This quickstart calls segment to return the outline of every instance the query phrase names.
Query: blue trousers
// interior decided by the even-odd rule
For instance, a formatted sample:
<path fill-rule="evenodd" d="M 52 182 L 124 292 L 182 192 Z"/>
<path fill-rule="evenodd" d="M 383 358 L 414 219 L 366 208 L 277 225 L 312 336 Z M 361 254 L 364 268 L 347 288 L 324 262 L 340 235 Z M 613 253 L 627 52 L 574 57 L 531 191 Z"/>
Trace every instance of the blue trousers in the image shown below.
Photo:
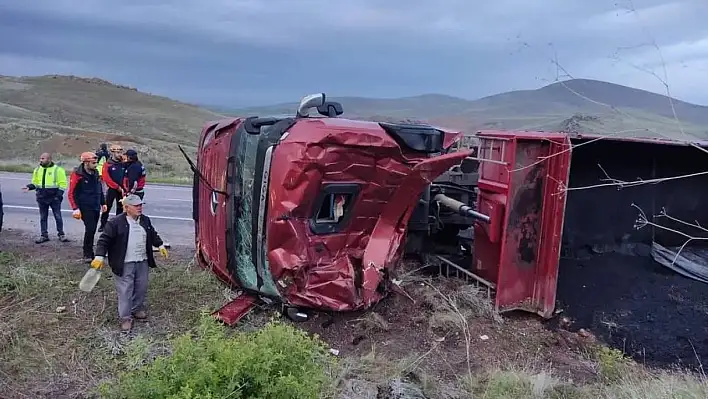
<path fill-rule="evenodd" d="M 40 228 L 42 237 L 48 237 L 48 223 L 49 209 L 51 208 L 55 221 L 58 235 L 60 236 L 64 235 L 63 222 L 61 211 L 62 198 L 55 198 L 46 199 L 38 198 L 37 201 L 40 213 Z"/>

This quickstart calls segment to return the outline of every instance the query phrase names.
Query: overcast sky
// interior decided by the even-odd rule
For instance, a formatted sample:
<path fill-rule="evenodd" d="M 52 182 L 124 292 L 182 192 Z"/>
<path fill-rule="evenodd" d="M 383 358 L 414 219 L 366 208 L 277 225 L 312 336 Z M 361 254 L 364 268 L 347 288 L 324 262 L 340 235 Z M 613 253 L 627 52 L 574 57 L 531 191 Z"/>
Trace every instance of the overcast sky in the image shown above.
<path fill-rule="evenodd" d="M 146 91 L 196 103 L 232 106 L 256 105 L 297 100 L 305 94 L 322 91 L 334 96 L 396 97 L 438 92 L 472 99 L 510 90 L 536 88 L 557 80 L 554 57 L 572 76 L 599 79 L 664 93 L 664 84 L 647 69 L 663 78 L 665 65 L 673 96 L 689 101 L 708 105 L 708 0 L 665 1 L 659 0 L 501 0 L 486 1 L 460 0 L 25 0 L 0 0 L 0 75 L 70 74 L 100 77 Z"/>

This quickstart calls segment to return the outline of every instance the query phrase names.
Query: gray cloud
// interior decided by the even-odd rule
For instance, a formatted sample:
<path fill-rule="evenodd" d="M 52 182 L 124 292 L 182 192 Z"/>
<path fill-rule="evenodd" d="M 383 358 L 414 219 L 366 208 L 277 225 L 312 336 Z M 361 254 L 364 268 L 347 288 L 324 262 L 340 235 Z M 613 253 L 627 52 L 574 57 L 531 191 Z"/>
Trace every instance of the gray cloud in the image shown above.
<path fill-rule="evenodd" d="M 665 64 L 673 96 L 708 104 L 708 26 L 703 21 L 708 12 L 706 0 L 667 1 L 657 0 L 616 1 L 558 0 L 496 0 L 491 2 L 399 0 L 364 0 L 335 2 L 276 0 L 55 0 L 51 2 L 0 0 L 0 73 L 18 75 L 50 73 L 69 73 L 98 76 L 147 91 L 195 102 L 237 106 L 295 100 L 306 93 L 323 90 L 331 94 L 392 97 L 437 92 L 472 98 L 509 90 L 539 87 L 556 79 L 557 71 L 552 61 L 557 58 L 573 76 L 595 78 L 661 92 L 665 90 L 660 80 L 642 69 L 651 68 L 662 78 Z"/>

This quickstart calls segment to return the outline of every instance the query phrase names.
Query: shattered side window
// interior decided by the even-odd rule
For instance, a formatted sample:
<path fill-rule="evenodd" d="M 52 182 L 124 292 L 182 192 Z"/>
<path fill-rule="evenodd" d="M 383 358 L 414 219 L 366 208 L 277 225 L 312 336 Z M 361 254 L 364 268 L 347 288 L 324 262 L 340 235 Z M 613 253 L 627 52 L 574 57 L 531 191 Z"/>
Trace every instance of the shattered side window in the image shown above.
<path fill-rule="evenodd" d="M 266 244 L 264 240 L 260 254 L 253 253 L 253 238 L 256 234 L 253 229 L 253 218 L 258 206 L 258 199 L 254 198 L 254 188 L 262 184 L 262 172 L 256 177 L 256 165 L 258 159 L 265 155 L 257 152 L 260 135 L 243 134 L 240 137 L 239 151 L 235 178 L 237 187 L 241 187 L 241 193 L 240 210 L 236 213 L 237 217 L 235 221 L 238 240 L 236 244 L 236 265 L 238 277 L 244 287 L 253 290 L 257 290 L 270 295 L 279 295 L 272 279 L 266 256 Z M 259 290 L 259 275 L 262 285 Z M 259 262 L 262 267 L 257 267 Z"/>

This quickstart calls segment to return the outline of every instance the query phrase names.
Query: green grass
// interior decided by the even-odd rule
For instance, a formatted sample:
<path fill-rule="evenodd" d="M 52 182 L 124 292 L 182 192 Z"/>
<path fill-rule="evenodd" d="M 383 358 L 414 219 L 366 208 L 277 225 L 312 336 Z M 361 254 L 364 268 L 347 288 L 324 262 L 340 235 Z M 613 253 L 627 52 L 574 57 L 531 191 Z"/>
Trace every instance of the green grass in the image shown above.
<path fill-rule="evenodd" d="M 238 332 L 230 334 L 210 317 L 205 316 L 194 332 L 182 334 L 170 341 L 170 353 L 145 362 L 150 353 L 150 343 L 144 340 L 133 341 L 127 357 L 126 368 L 115 381 L 108 381 L 99 386 L 103 398 L 129 398 L 146 397 L 158 399 L 165 398 L 289 398 L 318 399 L 328 387 L 329 377 L 328 373 L 334 362 L 325 344 L 316 337 L 311 337 L 292 326 L 278 322 L 270 322 L 257 332 Z"/>
<path fill-rule="evenodd" d="M 29 164 L 6 164 L 2 163 L 4 164 L 0 164 L 0 171 L 4 172 L 19 173 L 32 173 L 36 166 Z"/>
<path fill-rule="evenodd" d="M 56 390 L 67 383 L 73 393 L 91 392 L 102 379 L 115 375 L 125 367 L 127 342 L 118 335 L 117 327 L 115 291 L 110 273 L 106 271 L 92 293 L 83 293 L 78 290 L 78 284 L 86 269 L 85 265 L 73 263 L 64 254 L 53 252 L 50 246 L 45 253 L 24 254 L 9 252 L 5 244 L 0 255 L 0 392 L 24 393 L 30 397 L 56 397 L 62 394 Z M 136 327 L 137 334 L 161 347 L 166 347 L 171 336 L 189 331 L 195 327 L 203 310 L 214 310 L 224 302 L 223 287 L 212 274 L 195 267 L 183 259 L 160 261 L 161 267 L 152 271 L 147 303 L 151 318 L 150 323 Z M 3 397 L 23 397 L 18 394 Z M 43 387 L 48 391 L 37 391 Z"/>
<path fill-rule="evenodd" d="M 708 397 L 708 381 L 704 375 L 678 371 L 650 370 L 601 345 L 591 347 L 580 366 L 592 369 L 592 379 L 575 381 L 559 376 L 553 367 L 539 369 L 534 350 L 523 355 L 531 366 L 479 364 L 471 371 L 447 372 L 451 353 L 464 355 L 464 343 L 453 344 L 452 338 L 477 321 L 486 321 L 488 328 L 508 328 L 493 315 L 481 292 L 470 289 L 431 288 L 430 297 L 415 298 L 431 305 L 431 311 L 448 316 L 421 321 L 424 327 L 444 331 L 449 340 L 432 344 L 430 350 L 407 350 L 394 357 L 387 350 L 398 338 L 394 326 L 372 313 L 361 322 L 370 333 L 388 334 L 385 342 L 371 341 L 370 350 L 333 359 L 325 343 L 276 318 L 277 313 L 252 312 L 233 329 L 217 325 L 206 314 L 223 304 L 231 293 L 208 272 L 195 267 L 185 254 L 174 256 L 152 272 L 148 297 L 149 323 L 137 323 L 132 340 L 117 332 L 115 293 L 112 278 L 106 272 L 92 293 L 82 293 L 76 288 L 87 266 L 71 262 L 62 247 L 47 246 L 42 253 L 0 252 L 0 388 L 3 398 L 42 397 L 86 397 L 99 392 L 106 398 L 140 397 L 146 393 L 155 398 L 263 397 L 278 398 L 340 398 L 348 392 L 366 392 L 373 398 L 387 390 L 437 398 L 448 397 L 498 399 L 530 398 L 541 399 L 663 399 L 676 398 L 695 399 Z M 411 285 L 427 286 L 426 279 L 407 277 Z M 474 342 L 471 355 L 474 362 L 478 343 Z M 450 345 L 447 354 L 434 349 Z M 356 331 L 351 323 L 345 333 Z M 498 343 L 498 350 L 504 351 L 504 343 Z M 456 321 L 461 315 L 467 322 Z"/>
<path fill-rule="evenodd" d="M 579 385 L 554 377 L 550 372 L 536 372 L 525 370 L 492 370 L 470 381 L 465 381 L 466 391 L 475 398 L 488 399 L 594 399 L 602 398 L 613 399 L 699 399 L 708 397 L 708 380 L 703 376 L 674 372 L 660 371 L 654 372 L 648 371 L 636 365 L 626 367 L 618 379 L 611 382 L 604 381 L 583 385 Z"/>

